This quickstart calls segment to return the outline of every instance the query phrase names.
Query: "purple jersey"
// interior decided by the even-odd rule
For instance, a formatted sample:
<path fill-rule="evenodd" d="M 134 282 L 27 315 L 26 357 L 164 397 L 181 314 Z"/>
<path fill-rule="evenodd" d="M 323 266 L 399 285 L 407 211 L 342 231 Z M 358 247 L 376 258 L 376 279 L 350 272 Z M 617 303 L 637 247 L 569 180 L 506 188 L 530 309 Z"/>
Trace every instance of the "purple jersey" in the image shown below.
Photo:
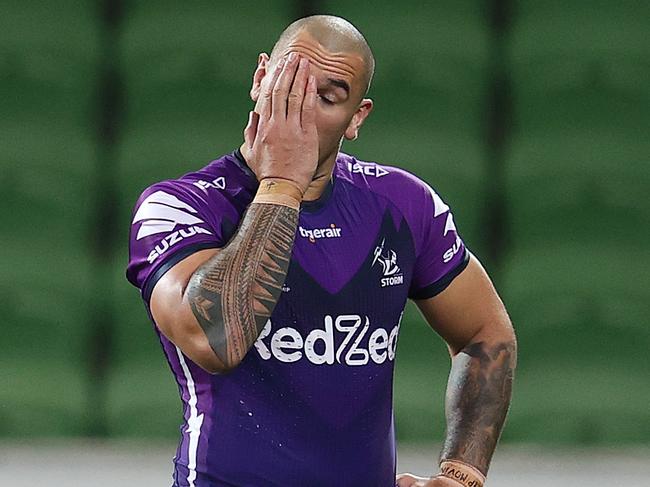
<path fill-rule="evenodd" d="M 185 356 L 182 351 L 159 333 L 162 346 L 179 386 L 184 412 L 181 440 L 175 458 L 175 486 L 219 486 L 394 486 L 396 461 L 392 403 L 393 367 L 401 318 L 407 298 L 423 299 L 440 293 L 467 265 L 469 255 L 458 235 L 448 206 L 427 184 L 402 169 L 359 161 L 341 152 L 338 157 L 331 182 L 318 201 L 303 202 L 289 269 L 278 303 L 254 346 L 233 373 L 211 376 Z M 168 269 L 196 250 L 227 245 L 259 185 L 238 150 L 180 178 L 155 184 L 145 190 L 136 205 L 130 236 L 130 259 L 127 278 L 140 289 L 147 306 L 153 286 Z"/>

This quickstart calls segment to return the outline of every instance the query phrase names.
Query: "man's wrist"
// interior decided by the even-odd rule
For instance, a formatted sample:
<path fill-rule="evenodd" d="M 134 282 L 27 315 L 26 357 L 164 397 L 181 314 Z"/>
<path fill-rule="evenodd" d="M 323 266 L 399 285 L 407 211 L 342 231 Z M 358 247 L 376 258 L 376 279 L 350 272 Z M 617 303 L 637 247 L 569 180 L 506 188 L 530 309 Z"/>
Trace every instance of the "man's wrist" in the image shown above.
<path fill-rule="evenodd" d="M 475 467 L 459 460 L 447 459 L 440 462 L 440 472 L 437 476 L 451 479 L 455 481 L 460 485 L 467 487 L 483 487 L 486 479 L 485 475 Z"/>
<path fill-rule="evenodd" d="M 258 189 L 253 201 L 255 203 L 261 203 L 281 205 L 290 207 L 299 210 L 303 195 L 302 189 L 295 183 L 289 180 L 278 178 L 266 178 L 261 181 Z"/>

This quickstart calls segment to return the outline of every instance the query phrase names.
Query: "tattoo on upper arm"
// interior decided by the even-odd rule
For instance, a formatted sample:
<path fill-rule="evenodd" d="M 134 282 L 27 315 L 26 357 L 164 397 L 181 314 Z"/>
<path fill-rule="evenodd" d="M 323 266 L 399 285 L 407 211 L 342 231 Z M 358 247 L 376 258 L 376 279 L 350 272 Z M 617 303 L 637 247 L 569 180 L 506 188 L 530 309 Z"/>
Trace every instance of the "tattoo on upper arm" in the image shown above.
<path fill-rule="evenodd" d="M 516 358 L 516 343 L 512 341 L 489 346 L 484 343 L 474 343 L 466 347 L 454 357 L 447 390 L 446 406 L 447 422 L 447 434 L 441 455 L 442 459 L 457 459 L 473 465 L 486 474 L 504 423 L 510 402 Z"/>
<path fill-rule="evenodd" d="M 212 348 L 219 359 L 227 366 L 235 365 L 241 361 L 258 336 L 278 301 L 289 265 L 298 218 L 298 211 L 287 206 L 253 203 L 249 207 L 235 236 L 228 245 L 197 270 L 189 283 L 186 293 L 193 313 L 205 333 Z"/>

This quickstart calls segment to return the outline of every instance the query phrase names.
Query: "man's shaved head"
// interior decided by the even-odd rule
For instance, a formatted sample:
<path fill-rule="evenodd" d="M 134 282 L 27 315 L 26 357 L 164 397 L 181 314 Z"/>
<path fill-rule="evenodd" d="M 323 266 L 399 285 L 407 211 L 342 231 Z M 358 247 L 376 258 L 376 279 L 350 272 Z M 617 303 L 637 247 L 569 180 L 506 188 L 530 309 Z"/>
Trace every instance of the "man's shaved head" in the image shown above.
<path fill-rule="evenodd" d="M 299 33 L 306 32 L 327 50 L 334 53 L 346 53 L 359 55 L 363 60 L 365 68 L 361 81 L 364 85 L 363 93 L 368 91 L 374 73 L 375 61 L 372 52 L 365 38 L 357 28 L 345 19 L 329 15 L 315 15 L 296 20 L 283 31 L 275 45 L 271 54 L 272 61 Z"/>

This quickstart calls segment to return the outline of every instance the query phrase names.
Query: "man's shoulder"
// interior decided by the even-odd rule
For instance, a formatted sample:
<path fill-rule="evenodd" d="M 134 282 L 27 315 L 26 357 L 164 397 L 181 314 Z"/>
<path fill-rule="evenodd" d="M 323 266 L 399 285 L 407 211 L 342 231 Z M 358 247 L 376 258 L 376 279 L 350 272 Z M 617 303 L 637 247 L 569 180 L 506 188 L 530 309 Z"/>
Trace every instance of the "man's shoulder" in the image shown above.
<path fill-rule="evenodd" d="M 175 179 L 168 179 L 152 184 L 142 191 L 133 209 L 129 240 L 130 258 L 126 276 L 130 282 L 143 290 L 143 295 L 147 300 L 152 288 L 150 283 L 155 282 L 155 273 L 163 272 L 191 252 L 206 248 L 221 247 L 230 239 L 255 190 L 256 181 L 251 182 L 244 171 L 236 164 L 232 154 L 215 160 L 197 171 L 189 172 Z"/>
<path fill-rule="evenodd" d="M 346 181 L 362 191 L 368 191 L 387 201 L 389 205 L 398 210 L 413 228 L 420 228 L 422 222 L 429 220 L 431 216 L 437 217 L 451 210 L 434 188 L 421 178 L 407 170 L 395 165 L 381 164 L 376 162 L 362 161 L 352 156 L 345 154 L 339 154 L 337 161 L 338 172 L 337 177 Z"/>
<path fill-rule="evenodd" d="M 361 160 L 351 155 L 340 153 L 337 162 L 337 177 L 346 181 L 355 186 L 360 187 L 381 195 L 391 200 L 403 200 L 411 198 L 420 198 L 433 190 L 429 184 L 413 173 L 397 165 Z"/>
<path fill-rule="evenodd" d="M 234 200 L 248 197 L 248 193 L 253 193 L 256 182 L 250 171 L 234 152 L 220 157 L 210 162 L 202 168 L 188 172 L 176 178 L 162 180 L 152 183 L 141 192 L 136 202 L 136 207 L 149 200 L 161 200 L 167 203 L 179 200 L 186 204 L 194 203 L 198 205 L 223 200 Z"/>

